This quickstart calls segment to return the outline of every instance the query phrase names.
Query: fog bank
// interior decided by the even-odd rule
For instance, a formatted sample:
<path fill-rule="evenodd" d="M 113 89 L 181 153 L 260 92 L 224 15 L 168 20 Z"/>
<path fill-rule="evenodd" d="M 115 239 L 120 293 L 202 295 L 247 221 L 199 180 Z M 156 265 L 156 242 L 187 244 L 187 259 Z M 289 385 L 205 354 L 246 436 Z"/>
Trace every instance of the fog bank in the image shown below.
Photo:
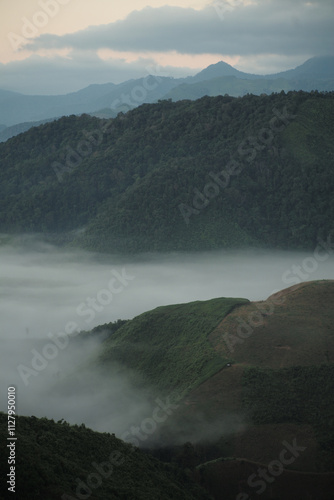
<path fill-rule="evenodd" d="M 84 423 L 95 430 L 113 432 L 120 438 L 126 431 L 132 439 L 131 425 L 152 422 L 152 414 L 163 416 L 164 395 L 156 394 L 151 387 L 138 387 L 139 377 L 116 366 L 103 372 L 84 370 L 100 350 L 100 340 L 81 341 L 78 336 L 67 336 L 119 319 L 128 319 L 158 306 L 221 297 L 240 297 L 252 300 L 264 300 L 273 293 L 303 281 L 334 278 L 334 259 L 331 251 L 323 247 L 313 252 L 286 252 L 261 250 L 225 251 L 185 254 L 149 254 L 134 256 L 99 255 L 81 251 L 65 251 L 46 244 L 30 242 L 29 246 L 0 246 L 0 325 L 1 365 L 0 410 L 5 411 L 7 404 L 7 386 L 17 387 L 17 414 L 44 416 L 58 420 L 63 418 L 71 423 Z M 51 339 L 59 338 L 59 348 L 50 347 Z M 40 353 L 47 353 L 47 363 L 40 358 Z M 225 433 L 231 426 L 227 418 L 226 426 Z"/>
<path fill-rule="evenodd" d="M 40 245 L 35 249 L 14 248 L 6 246 L 0 247 L 0 313 L 1 319 L 0 338 L 47 338 L 49 333 L 64 332 L 67 322 L 76 323 L 76 330 L 89 330 L 98 325 L 121 319 L 130 319 L 141 313 L 162 305 L 221 297 L 240 297 L 252 300 L 264 300 L 274 292 L 303 281 L 334 278 L 334 258 L 324 250 L 318 256 L 311 252 L 289 252 L 260 250 L 221 251 L 187 254 L 156 254 L 125 257 L 109 255 L 100 255 L 79 251 L 62 251 L 49 245 Z"/>

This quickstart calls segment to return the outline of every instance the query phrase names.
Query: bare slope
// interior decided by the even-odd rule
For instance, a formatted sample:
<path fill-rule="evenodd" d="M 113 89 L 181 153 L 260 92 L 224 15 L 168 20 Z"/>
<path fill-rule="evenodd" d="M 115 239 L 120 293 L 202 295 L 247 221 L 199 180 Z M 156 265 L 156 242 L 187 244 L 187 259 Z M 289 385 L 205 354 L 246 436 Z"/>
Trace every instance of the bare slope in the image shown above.
<path fill-rule="evenodd" d="M 280 368 L 298 365 L 315 365 L 334 361 L 334 280 L 324 280 L 303 283 L 293 286 L 270 297 L 265 301 L 246 304 L 229 314 L 210 335 L 210 339 L 216 350 L 223 356 L 232 356 L 236 364 L 251 365 L 272 368 Z"/>

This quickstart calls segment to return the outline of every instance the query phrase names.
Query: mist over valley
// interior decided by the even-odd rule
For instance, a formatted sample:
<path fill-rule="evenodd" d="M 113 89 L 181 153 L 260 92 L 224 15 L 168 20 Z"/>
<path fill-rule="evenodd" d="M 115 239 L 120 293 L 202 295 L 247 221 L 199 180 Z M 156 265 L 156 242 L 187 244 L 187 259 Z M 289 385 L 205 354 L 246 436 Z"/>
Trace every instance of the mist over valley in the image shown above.
<path fill-rule="evenodd" d="M 220 250 L 208 252 L 153 254 L 141 254 L 133 256 L 108 255 L 76 250 L 64 250 L 33 239 L 27 248 L 21 245 L 0 247 L 1 285 L 1 324 L 0 337 L 11 339 L 46 338 L 48 333 L 63 332 L 68 322 L 76 322 L 78 330 L 90 330 L 96 326 L 120 319 L 130 319 L 139 314 L 159 306 L 220 297 L 244 297 L 250 300 L 264 300 L 273 293 L 289 286 L 305 281 L 324 279 L 333 279 L 333 251 L 330 244 L 317 246 L 314 252 L 283 251 L 254 248 L 239 250 Z M 118 283 L 113 293 L 108 287 L 111 278 L 115 278 L 113 271 L 117 273 Z M 106 288 L 109 293 L 102 294 Z"/>
<path fill-rule="evenodd" d="M 150 415 L 155 398 L 165 397 L 165 393 L 144 381 L 136 370 L 128 370 L 117 363 L 108 368 L 89 367 L 102 348 L 106 337 L 96 332 L 87 338 L 78 333 L 119 320 L 129 320 L 156 307 L 208 300 L 220 297 L 244 298 L 253 301 L 264 301 L 271 295 L 289 286 L 308 281 L 334 279 L 333 252 L 320 247 L 318 253 L 256 249 L 189 253 L 143 254 L 132 256 L 103 255 L 82 251 L 60 249 L 32 238 L 27 240 L 23 238 L 20 244 L 1 247 L 1 326 L 2 362 L 1 367 L 2 391 L 9 385 L 17 386 L 18 414 L 63 419 L 74 424 L 84 424 L 96 430 L 114 433 L 120 437 L 131 425 Z M 5 393 L 1 399 L 4 411 Z M 152 345 L 147 344 L 146 350 L 152 349 Z"/>

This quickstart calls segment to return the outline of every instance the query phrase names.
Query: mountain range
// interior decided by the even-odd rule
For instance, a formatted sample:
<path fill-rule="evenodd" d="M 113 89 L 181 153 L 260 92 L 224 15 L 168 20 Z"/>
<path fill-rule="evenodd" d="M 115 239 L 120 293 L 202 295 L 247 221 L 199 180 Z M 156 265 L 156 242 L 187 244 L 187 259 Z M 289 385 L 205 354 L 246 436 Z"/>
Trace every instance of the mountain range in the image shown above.
<path fill-rule="evenodd" d="M 211 65 L 192 77 L 175 79 L 171 77 L 159 75 L 149 75 L 140 79 L 127 81 L 117 85 L 111 83 L 91 85 L 79 91 L 64 95 L 39 96 L 35 95 L 26 95 L 6 90 L 0 90 L 0 141 L 4 141 L 13 136 L 39 124 L 44 120 L 49 120 L 72 114 L 90 113 L 100 117 L 110 118 L 116 116 L 120 112 L 126 112 L 144 103 L 156 102 L 160 99 L 171 99 L 175 101 L 183 99 L 197 99 L 206 95 L 212 96 L 228 94 L 234 96 L 242 96 L 248 93 L 259 95 L 263 93 L 269 94 L 275 92 L 296 90 L 313 91 L 334 91 L 334 57 L 313 57 L 294 69 L 271 75 L 257 75 L 241 72 L 224 62 Z"/>

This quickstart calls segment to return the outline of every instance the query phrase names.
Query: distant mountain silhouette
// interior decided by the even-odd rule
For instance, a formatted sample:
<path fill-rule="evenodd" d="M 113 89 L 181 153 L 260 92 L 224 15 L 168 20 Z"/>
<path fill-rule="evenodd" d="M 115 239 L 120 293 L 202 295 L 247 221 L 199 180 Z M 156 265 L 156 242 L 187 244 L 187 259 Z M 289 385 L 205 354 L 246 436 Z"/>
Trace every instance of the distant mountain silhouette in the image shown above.
<path fill-rule="evenodd" d="M 100 84 L 93 84 L 76 92 L 63 95 L 26 95 L 19 93 L 0 89 L 0 106 L 1 126 L 0 143 L 15 135 L 15 131 L 4 128 L 20 124 L 16 131 L 19 133 L 36 124 L 27 122 L 39 122 L 73 114 L 79 115 L 85 113 L 109 117 L 115 116 L 120 112 L 126 112 L 142 104 L 156 102 L 161 99 L 171 99 L 176 101 L 182 99 L 196 99 L 206 95 L 214 96 L 228 94 L 234 96 L 240 96 L 250 93 L 257 95 L 264 93 L 269 94 L 273 92 L 296 90 L 305 90 L 332 91 L 334 87 L 334 57 L 328 56 L 311 58 L 297 68 L 271 75 L 259 75 L 242 72 L 222 61 L 207 67 L 194 76 L 178 79 L 167 77 L 149 75 L 139 79 L 127 81 L 117 85 L 112 83 Z"/>
<path fill-rule="evenodd" d="M 236 69 L 232 66 L 227 63 L 222 61 L 211 65 L 206 68 L 193 77 L 188 77 L 186 80 L 193 83 L 207 80 L 218 77 L 227 76 L 234 76 L 241 79 L 254 79 L 262 77 L 258 75 L 245 73 L 240 71 Z"/>

